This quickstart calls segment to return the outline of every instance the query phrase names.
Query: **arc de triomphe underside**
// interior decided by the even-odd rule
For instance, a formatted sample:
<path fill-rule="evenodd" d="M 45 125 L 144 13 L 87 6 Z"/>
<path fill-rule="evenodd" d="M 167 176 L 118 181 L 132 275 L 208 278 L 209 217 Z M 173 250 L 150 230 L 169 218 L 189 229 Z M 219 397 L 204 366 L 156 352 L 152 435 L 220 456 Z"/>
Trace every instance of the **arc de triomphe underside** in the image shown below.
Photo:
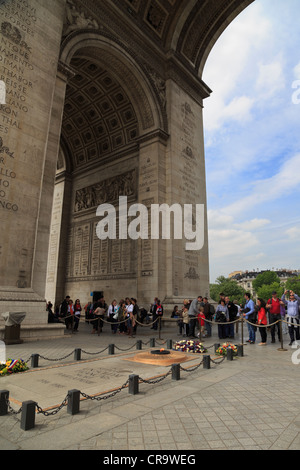
<path fill-rule="evenodd" d="M 0 5 L 0 83 L 6 94 L 0 105 L 0 210 L 1 230 L 0 253 L 0 317 L 3 312 L 27 312 L 22 328 L 35 330 L 35 334 L 53 334 L 53 326 L 47 325 L 46 300 L 54 303 L 62 301 L 66 294 L 80 299 L 83 305 L 90 300 L 93 292 L 103 292 L 106 302 L 127 297 L 135 297 L 139 305 L 147 308 L 154 297 L 159 297 L 166 308 L 198 295 L 209 295 L 209 267 L 206 210 L 205 164 L 203 130 L 203 102 L 212 92 L 201 78 L 205 63 L 211 49 L 223 31 L 253 0 L 1 0 Z M 124 235 L 124 223 L 135 220 L 128 208 L 144 206 L 150 215 L 153 205 L 204 206 L 201 249 L 187 250 L 187 236 L 178 237 L 172 236 L 175 223 L 170 213 L 171 235 L 168 239 L 151 237 L 151 218 L 147 221 L 148 237 Z M 106 204 L 115 207 L 116 237 L 98 237 L 97 224 L 102 220 L 96 210 Z M 127 202 L 127 220 L 121 212 L 120 200 Z M 194 213 L 191 227 L 198 227 Z"/>

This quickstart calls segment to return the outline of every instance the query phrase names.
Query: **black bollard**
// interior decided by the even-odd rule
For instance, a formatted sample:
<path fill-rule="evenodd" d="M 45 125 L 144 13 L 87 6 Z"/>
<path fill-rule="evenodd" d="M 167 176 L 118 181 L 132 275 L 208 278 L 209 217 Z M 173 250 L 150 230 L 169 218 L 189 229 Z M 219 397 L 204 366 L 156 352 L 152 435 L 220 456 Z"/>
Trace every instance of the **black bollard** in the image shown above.
<path fill-rule="evenodd" d="M 7 414 L 8 413 L 8 409 L 9 391 L 7 390 L 0 390 L 0 416 L 3 416 Z"/>
<path fill-rule="evenodd" d="M 155 338 L 151 338 L 150 341 L 150 347 L 155 347 Z"/>
<path fill-rule="evenodd" d="M 68 397 L 67 412 L 72 415 L 78 414 L 79 413 L 80 397 L 80 391 L 75 389 L 68 391 Z"/>
<path fill-rule="evenodd" d="M 204 355 L 203 358 L 203 368 L 206 369 L 210 369 L 210 355 Z"/>
<path fill-rule="evenodd" d="M 114 344 L 110 344 L 108 350 L 108 354 L 110 355 L 114 355 L 114 349 L 115 345 Z"/>
<path fill-rule="evenodd" d="M 244 356 L 243 345 L 241 344 L 239 345 L 237 345 L 237 355 L 238 357 L 242 357 Z"/>
<path fill-rule="evenodd" d="M 31 367 L 33 368 L 37 368 L 38 366 L 39 358 L 39 354 L 32 354 L 31 357 Z"/>
<path fill-rule="evenodd" d="M 168 339 L 167 342 L 167 349 L 172 349 L 172 339 Z"/>
<path fill-rule="evenodd" d="M 140 340 L 139 339 L 136 343 L 136 349 L 138 350 L 142 350 L 142 341 Z"/>
<path fill-rule="evenodd" d="M 75 349 L 74 354 L 74 360 L 80 361 L 81 359 L 81 349 Z"/>
<path fill-rule="evenodd" d="M 172 364 L 172 380 L 180 380 L 180 364 Z"/>
<path fill-rule="evenodd" d="M 134 395 L 139 393 L 139 376 L 133 374 L 129 376 L 129 394 L 133 394 Z"/>
<path fill-rule="evenodd" d="M 36 406 L 36 402 L 32 401 L 27 401 L 22 403 L 22 407 L 21 422 L 20 427 L 25 431 L 29 430 L 34 428 L 35 424 Z"/>
<path fill-rule="evenodd" d="M 232 361 L 233 359 L 233 350 L 229 348 L 227 348 L 227 360 L 228 360 Z"/>
<path fill-rule="evenodd" d="M 220 346 L 220 343 L 215 343 L 214 348 L 215 354 L 217 350 Z"/>

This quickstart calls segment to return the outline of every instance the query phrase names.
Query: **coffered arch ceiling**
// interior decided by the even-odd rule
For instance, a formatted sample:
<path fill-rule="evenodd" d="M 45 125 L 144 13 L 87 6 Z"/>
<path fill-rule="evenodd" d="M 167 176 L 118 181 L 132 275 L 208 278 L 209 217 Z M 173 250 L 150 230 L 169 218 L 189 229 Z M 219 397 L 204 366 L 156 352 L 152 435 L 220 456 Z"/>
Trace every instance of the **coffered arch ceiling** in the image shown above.
<path fill-rule="evenodd" d="M 76 75 L 67 83 L 61 138 L 64 150 L 71 160 L 71 169 L 77 169 L 102 159 L 119 149 L 134 143 L 139 135 L 138 119 L 127 93 L 113 75 L 95 61 L 85 57 L 74 57 L 70 63 Z"/>
<path fill-rule="evenodd" d="M 150 80 L 156 73 L 152 66 L 166 63 L 170 57 L 175 57 L 190 73 L 201 77 L 205 62 L 211 49 L 223 31 L 238 14 L 255 0 L 72 0 L 72 4 L 85 16 L 96 20 L 97 28 L 74 31 L 68 36 L 64 38 L 61 57 L 62 63 L 70 66 L 76 75 L 68 81 L 61 137 L 64 154 L 69 156 L 71 171 L 103 161 L 115 152 L 135 145 L 139 136 L 155 129 L 162 129 L 167 133 L 167 128 L 161 96 L 156 83 Z M 162 67 L 158 81 L 165 79 Z M 147 70 L 145 65 L 149 59 L 151 64 Z M 139 66 L 135 60 L 138 56 L 140 61 Z M 144 58 L 139 55 L 144 50 Z"/>
<path fill-rule="evenodd" d="M 173 51 L 185 62 L 191 65 L 201 78 L 205 62 L 211 49 L 226 27 L 232 22 L 235 17 L 255 0 L 130 0 L 104 0 L 104 4 L 108 1 L 123 12 L 134 23 L 136 28 L 141 30 L 166 52 Z M 91 0 L 85 0 L 86 4 Z"/>
<path fill-rule="evenodd" d="M 136 150 L 138 146 L 137 141 L 139 137 L 157 129 L 164 128 L 164 113 L 159 103 L 159 99 L 149 85 L 147 76 L 128 57 L 123 49 L 98 34 L 84 33 L 79 32 L 72 37 L 64 51 L 63 58 L 65 63 L 72 70 L 73 76 L 67 81 L 61 136 L 61 143 L 64 153 L 69 161 L 68 167 L 70 171 L 93 165 L 100 162 L 105 163 L 117 153 Z"/>

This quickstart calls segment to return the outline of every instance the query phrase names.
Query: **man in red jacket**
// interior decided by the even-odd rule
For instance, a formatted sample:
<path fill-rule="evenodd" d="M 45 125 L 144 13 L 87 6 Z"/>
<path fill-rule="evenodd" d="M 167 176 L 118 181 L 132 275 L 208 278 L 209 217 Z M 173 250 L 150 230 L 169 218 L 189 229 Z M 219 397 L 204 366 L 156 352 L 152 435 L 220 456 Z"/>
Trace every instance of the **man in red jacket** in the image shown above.
<path fill-rule="evenodd" d="M 277 323 L 272 325 L 270 329 L 271 331 L 271 338 L 272 338 L 271 342 L 275 344 L 275 331 L 277 327 L 278 338 L 280 342 L 281 341 L 280 330 L 280 323 L 276 321 L 281 320 L 280 308 L 282 304 L 283 306 L 284 304 L 277 296 L 277 292 L 273 290 L 272 294 L 272 298 L 268 300 L 266 307 L 269 311 L 269 323 L 271 324 L 277 322 Z"/>

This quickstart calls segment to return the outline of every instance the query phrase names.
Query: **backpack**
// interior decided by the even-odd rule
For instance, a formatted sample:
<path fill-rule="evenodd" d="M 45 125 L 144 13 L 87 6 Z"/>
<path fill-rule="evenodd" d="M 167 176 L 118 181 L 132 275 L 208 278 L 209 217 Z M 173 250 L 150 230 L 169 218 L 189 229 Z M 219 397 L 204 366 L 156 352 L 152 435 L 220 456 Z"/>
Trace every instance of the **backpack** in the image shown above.
<path fill-rule="evenodd" d="M 210 304 L 209 307 L 210 314 L 213 315 L 215 314 L 215 308 L 213 304 Z"/>
<path fill-rule="evenodd" d="M 225 312 L 219 310 L 216 312 L 216 316 L 215 321 L 218 322 L 222 322 L 220 323 L 226 322 L 226 316 Z"/>
<path fill-rule="evenodd" d="M 160 316 L 164 315 L 163 314 L 162 306 L 160 305 L 158 305 L 156 311 L 156 315 Z"/>

